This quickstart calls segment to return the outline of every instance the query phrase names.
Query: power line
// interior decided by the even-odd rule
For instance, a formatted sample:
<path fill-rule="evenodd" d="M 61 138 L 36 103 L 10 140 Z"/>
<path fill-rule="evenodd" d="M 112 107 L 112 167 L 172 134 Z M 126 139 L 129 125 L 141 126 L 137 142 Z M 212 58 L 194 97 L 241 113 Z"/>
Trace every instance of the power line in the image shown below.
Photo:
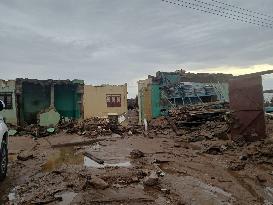
<path fill-rule="evenodd" d="M 241 10 L 245 11 L 259 15 L 271 18 L 273 19 L 273 16 L 272 16 L 265 14 L 257 12 L 247 9 L 242 8 L 234 5 L 229 4 L 219 1 L 215 0 L 211 0 L 211 1 L 216 2 L 216 3 L 225 5 L 231 7 Z"/>
<path fill-rule="evenodd" d="M 214 7 L 225 10 L 231 11 L 231 14 L 232 16 L 236 17 L 241 18 L 252 21 L 255 21 L 259 23 L 269 25 L 267 26 L 272 27 L 273 25 L 272 26 L 273 20 L 272 23 L 269 23 L 265 22 L 255 19 L 256 18 L 260 18 L 258 17 L 257 17 L 250 15 L 235 11 L 230 9 L 226 9 L 226 8 L 211 4 L 198 0 L 193 0 L 196 2 L 198 2 L 202 4 L 209 5 L 213 6 Z M 235 15 L 237 14 L 232 14 L 232 12 L 238 13 L 243 15 L 243 16 Z M 220 11 L 218 10 L 213 9 L 211 10 L 218 11 L 221 13 L 221 10 Z M 244 15 L 249 16 L 252 18 L 246 17 L 242 17 L 245 16 Z M 226 13 L 222 11 L 223 15 L 224 14 Z M 179 1 L 184 1 L 182 0 L 176 0 Z M 201 5 L 195 4 L 196 5 L 200 6 Z M 230 12 L 225 12 L 229 14 Z M 204 8 L 206 8 L 205 6 Z M 270 19 L 269 21 L 271 21 Z"/>
<path fill-rule="evenodd" d="M 272 28 L 273 25 L 272 24 L 261 21 L 255 19 L 242 16 L 237 15 L 232 13 L 226 12 L 219 10 L 214 9 L 209 7 L 202 6 L 198 4 L 191 3 L 183 0 L 177 0 L 178 1 L 189 5 L 184 5 L 177 3 L 175 3 L 176 0 L 165 0 L 166 2 L 183 6 L 194 9 L 209 13 L 220 16 L 224 16 L 223 17 L 232 19 L 244 22 L 245 23 L 249 23 L 257 25 L 264 27 L 267 27 Z M 205 2 L 200 1 L 198 2 L 202 2 L 204 4 Z M 200 7 L 201 9 L 196 8 L 196 7 Z M 203 8 L 205 9 L 207 10 L 203 10 Z M 257 22 L 259 23 L 256 23 Z"/>
<path fill-rule="evenodd" d="M 273 25 L 269 23 L 258 20 L 251 18 L 241 16 L 233 14 L 233 13 L 226 12 L 208 7 L 193 3 L 188 2 L 183 0 L 161 0 L 164 2 L 184 7 L 189 8 L 203 12 L 219 16 L 227 18 L 233 20 L 231 19 L 235 20 L 240 21 L 244 23 L 248 23 L 259 26 L 264 27 L 271 28 L 272 30 L 273 26 Z M 182 3 L 177 3 L 180 2 Z M 203 3 L 205 3 L 204 1 Z"/>
<path fill-rule="evenodd" d="M 209 3 L 201 1 L 202 0 L 193 0 L 196 2 L 210 6 L 225 10 L 237 13 L 243 15 L 244 15 L 255 18 L 262 20 L 268 21 L 273 23 L 273 16 L 271 21 L 271 19 L 263 18 L 257 15 L 262 15 L 260 14 L 256 15 L 256 16 L 252 14 L 250 13 L 252 12 L 247 13 L 249 12 L 241 12 L 242 8 L 240 8 L 240 11 L 237 11 L 235 10 L 224 7 L 218 6 L 214 4 Z M 217 2 L 218 4 L 218 1 L 214 1 Z M 226 5 L 225 3 L 222 4 Z M 245 8 L 244 10 L 247 11 Z"/>

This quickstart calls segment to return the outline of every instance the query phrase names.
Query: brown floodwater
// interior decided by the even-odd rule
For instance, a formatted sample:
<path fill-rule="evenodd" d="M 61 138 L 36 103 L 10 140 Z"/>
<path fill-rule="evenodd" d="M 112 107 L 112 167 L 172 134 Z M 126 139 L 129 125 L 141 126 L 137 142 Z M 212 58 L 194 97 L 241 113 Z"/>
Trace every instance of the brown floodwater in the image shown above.
<path fill-rule="evenodd" d="M 59 151 L 53 154 L 48 158 L 47 162 L 43 165 L 42 166 L 42 171 L 45 172 L 49 172 L 59 168 L 64 165 L 81 165 L 86 167 L 95 168 L 116 167 L 130 167 L 131 165 L 130 161 L 117 161 L 113 162 L 113 160 L 109 161 L 108 161 L 104 159 L 105 163 L 103 164 L 99 164 L 93 160 L 85 156 L 81 153 L 76 151 L 74 147 L 63 147 L 65 148 L 60 148 Z"/>

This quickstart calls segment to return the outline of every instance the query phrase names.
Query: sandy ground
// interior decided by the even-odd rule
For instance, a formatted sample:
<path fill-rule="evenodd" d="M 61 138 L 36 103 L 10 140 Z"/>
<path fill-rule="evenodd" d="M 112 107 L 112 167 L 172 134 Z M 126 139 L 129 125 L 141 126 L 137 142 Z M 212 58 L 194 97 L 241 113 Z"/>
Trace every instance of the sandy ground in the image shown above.
<path fill-rule="evenodd" d="M 172 131 L 168 130 L 165 134 L 158 134 L 150 136 L 124 136 L 114 135 L 106 137 L 101 137 L 101 141 L 94 143 L 87 143 L 87 145 L 52 148 L 56 144 L 72 142 L 80 142 L 88 139 L 75 135 L 59 134 L 34 140 L 30 136 L 18 137 L 10 137 L 9 146 L 9 154 L 10 158 L 8 176 L 1 184 L 1 204 L 136 204 L 191 204 L 195 205 L 234 204 L 273 204 L 273 167 L 271 161 L 262 160 L 254 157 L 260 147 L 260 142 L 250 144 L 240 147 L 236 146 L 230 141 L 214 140 L 188 143 L 181 137 L 176 136 Z M 101 165 L 83 155 L 85 151 L 91 153 L 98 158 L 103 159 L 105 163 Z M 143 157 L 134 159 L 130 156 L 131 150 L 139 150 L 144 153 Z M 157 181 L 150 186 L 145 183 L 155 172 Z M 213 145 L 224 151 L 209 153 L 205 151 Z M 24 161 L 16 159 L 18 155 L 27 156 L 34 156 Z M 272 131 L 270 127 L 269 131 L 272 138 Z M 272 141 L 267 140 L 268 145 Z M 233 164 L 235 168 L 231 169 Z"/>

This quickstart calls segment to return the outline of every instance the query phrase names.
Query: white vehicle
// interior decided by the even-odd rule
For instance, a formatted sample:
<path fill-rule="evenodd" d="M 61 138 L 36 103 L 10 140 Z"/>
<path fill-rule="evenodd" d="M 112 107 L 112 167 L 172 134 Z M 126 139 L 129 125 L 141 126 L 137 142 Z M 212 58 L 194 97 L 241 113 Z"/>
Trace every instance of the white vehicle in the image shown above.
<path fill-rule="evenodd" d="M 5 107 L 5 106 L 4 102 L 0 100 L 0 144 L 1 142 L 0 147 L 0 181 L 4 180 L 5 177 L 7 172 L 8 158 L 8 128 L 4 121 L 3 117 L 1 116 L 1 112 Z"/>

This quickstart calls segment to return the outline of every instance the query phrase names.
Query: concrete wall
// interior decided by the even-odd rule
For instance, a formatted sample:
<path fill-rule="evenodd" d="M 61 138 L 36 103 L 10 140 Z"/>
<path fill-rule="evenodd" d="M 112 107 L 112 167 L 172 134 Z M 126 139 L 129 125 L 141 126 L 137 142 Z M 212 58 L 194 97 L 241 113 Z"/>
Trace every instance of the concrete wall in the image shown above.
<path fill-rule="evenodd" d="M 83 104 L 84 106 L 84 117 L 85 119 L 93 117 L 107 117 L 109 112 L 110 113 L 118 113 L 119 115 L 124 113 L 128 111 L 127 106 L 127 84 L 123 85 L 105 85 L 99 86 L 85 85 L 84 88 Z M 107 107 L 107 105 L 106 98 L 107 94 L 120 94 L 121 96 L 121 107 Z"/>
<path fill-rule="evenodd" d="M 152 79 L 146 79 L 144 80 L 139 80 L 138 83 L 138 99 L 139 115 L 139 124 L 142 124 L 143 118 L 144 120 L 146 113 L 144 112 L 148 110 L 146 109 L 145 111 L 144 101 L 146 100 L 147 103 L 147 99 L 145 99 L 144 90 L 147 89 L 148 89 L 148 85 L 152 82 Z"/>
<path fill-rule="evenodd" d="M 0 93 L 6 93 L 4 92 L 12 93 L 12 109 L 6 109 L 0 112 L 0 115 L 6 118 L 6 122 L 12 124 L 17 125 L 17 107 L 16 103 L 15 88 L 15 84 L 16 86 L 15 80 L 7 80 L 9 81 L 0 80 Z"/>

